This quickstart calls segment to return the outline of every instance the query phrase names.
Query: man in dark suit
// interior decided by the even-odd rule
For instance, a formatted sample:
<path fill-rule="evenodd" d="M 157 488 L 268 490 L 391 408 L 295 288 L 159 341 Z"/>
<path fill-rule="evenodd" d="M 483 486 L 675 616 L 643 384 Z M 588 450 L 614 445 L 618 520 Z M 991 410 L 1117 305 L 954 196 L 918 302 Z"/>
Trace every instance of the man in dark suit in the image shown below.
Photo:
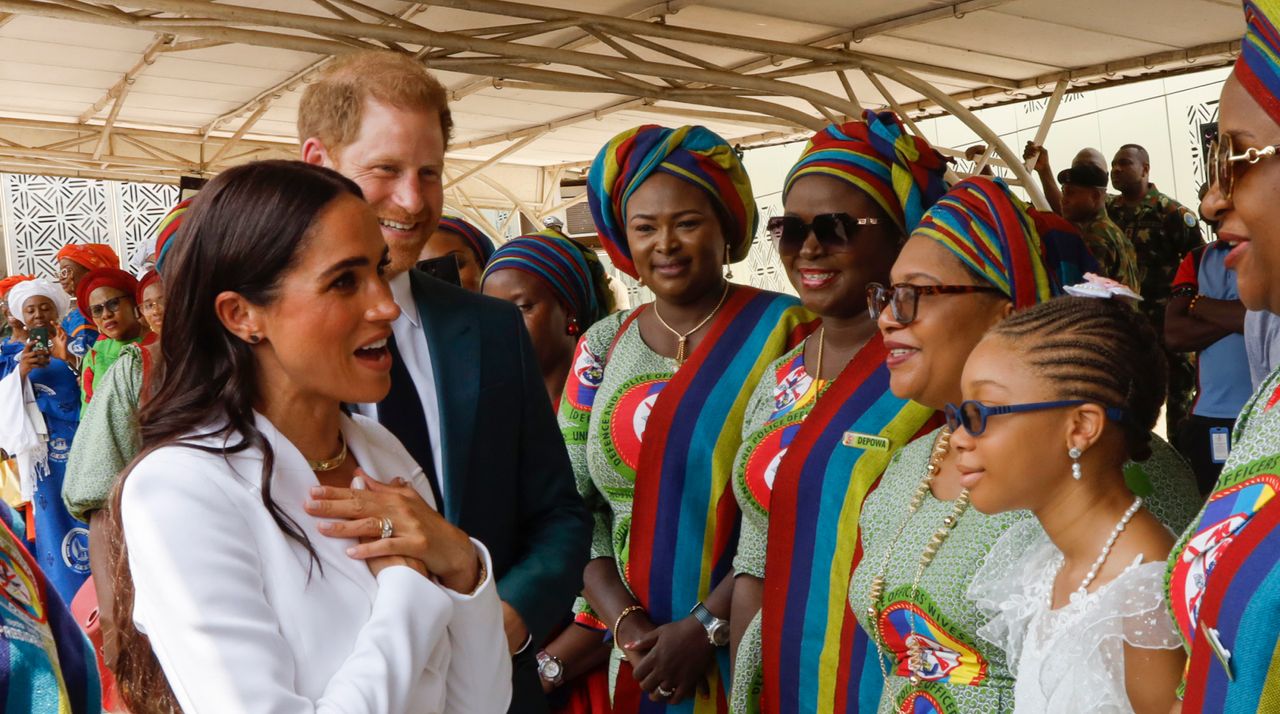
<path fill-rule="evenodd" d="M 359 184 L 377 216 L 390 252 L 389 284 L 402 314 L 393 324 L 392 391 L 382 403 L 359 407 L 397 435 L 427 473 L 446 518 L 488 546 L 503 603 L 504 621 L 513 659 L 513 712 L 546 712 L 534 654 L 551 629 L 566 618 L 580 586 L 590 542 L 590 518 L 575 489 L 571 468 L 522 318 L 514 307 L 432 278 L 411 268 L 440 219 L 443 205 L 443 162 L 452 124 L 444 88 L 416 61 L 391 52 L 366 52 L 339 58 L 305 91 L 298 115 L 303 160 L 335 169 Z"/>

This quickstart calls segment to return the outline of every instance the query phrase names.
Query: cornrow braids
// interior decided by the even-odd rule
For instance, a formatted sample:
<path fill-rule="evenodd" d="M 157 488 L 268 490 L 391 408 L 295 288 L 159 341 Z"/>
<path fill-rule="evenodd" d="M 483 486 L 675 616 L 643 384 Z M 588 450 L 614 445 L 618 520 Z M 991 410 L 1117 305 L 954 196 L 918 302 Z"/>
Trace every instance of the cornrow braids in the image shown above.
<path fill-rule="evenodd" d="M 1125 413 L 1122 425 L 1130 458 L 1141 462 L 1151 457 L 1150 436 L 1166 394 L 1167 364 L 1158 336 L 1149 321 L 1138 311 L 1118 300 L 1072 297 L 1059 297 L 1015 313 L 992 329 L 991 333 L 1005 338 L 1023 351 L 1033 368 L 1054 383 L 1060 398 L 1085 400 L 1107 407 L 1121 407 Z"/>

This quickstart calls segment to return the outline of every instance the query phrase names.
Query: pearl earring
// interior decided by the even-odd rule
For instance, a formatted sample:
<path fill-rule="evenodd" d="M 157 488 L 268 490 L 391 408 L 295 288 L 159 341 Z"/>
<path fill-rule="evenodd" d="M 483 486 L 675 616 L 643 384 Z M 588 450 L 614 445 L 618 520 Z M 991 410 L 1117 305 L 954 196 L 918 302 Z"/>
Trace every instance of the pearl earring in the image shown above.
<path fill-rule="evenodd" d="M 1074 480 L 1082 480 L 1082 468 L 1079 459 L 1082 454 L 1081 449 L 1073 447 L 1069 449 L 1068 455 L 1073 461 L 1071 469 Z"/>

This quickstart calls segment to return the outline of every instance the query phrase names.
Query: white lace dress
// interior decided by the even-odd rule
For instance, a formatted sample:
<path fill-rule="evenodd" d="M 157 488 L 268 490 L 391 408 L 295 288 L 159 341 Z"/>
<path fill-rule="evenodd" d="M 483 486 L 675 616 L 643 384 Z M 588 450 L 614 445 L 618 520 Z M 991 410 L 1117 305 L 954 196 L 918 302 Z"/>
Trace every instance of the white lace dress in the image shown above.
<path fill-rule="evenodd" d="M 1179 636 L 1166 607 L 1163 584 L 1165 562 L 1143 562 L 1140 555 L 1116 578 L 1083 597 L 1073 593 L 1068 604 L 1056 610 L 1051 609 L 1053 583 L 1064 558 L 1033 518 L 1016 524 L 1000 538 L 974 580 L 968 594 L 991 619 L 977 631 L 980 637 L 1004 649 L 1015 680 L 1015 714 L 1130 714 L 1134 711 L 1125 690 L 1124 645 L 1150 649 L 1174 649 L 1180 646 Z"/>

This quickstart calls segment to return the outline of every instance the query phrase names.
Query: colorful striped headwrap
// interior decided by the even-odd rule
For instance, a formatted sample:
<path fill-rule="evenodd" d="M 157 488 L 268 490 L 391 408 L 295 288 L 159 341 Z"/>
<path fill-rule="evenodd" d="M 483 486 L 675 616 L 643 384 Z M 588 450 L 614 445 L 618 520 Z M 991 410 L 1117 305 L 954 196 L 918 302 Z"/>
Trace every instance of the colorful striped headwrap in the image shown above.
<path fill-rule="evenodd" d="M 928 211 L 912 235 L 932 238 L 950 250 L 970 269 L 980 275 L 1011 299 L 1016 310 L 1042 302 L 1062 293 L 1064 278 L 1075 279 L 1085 272 L 1096 270 L 1096 264 L 1071 226 L 1040 216 L 1016 196 L 1003 181 L 984 177 L 970 177 L 958 183 Z"/>
<path fill-rule="evenodd" d="M 1280 34 L 1277 30 L 1276 21 L 1280 16 L 1280 0 L 1246 0 L 1243 5 L 1247 29 L 1242 41 L 1241 53 L 1235 63 L 1234 72 L 1241 84 L 1276 123 L 1280 125 Z"/>
<path fill-rule="evenodd" d="M 746 257 L 760 221 L 749 177 L 735 150 L 720 136 L 702 126 L 686 126 L 676 129 L 645 125 L 621 133 L 608 142 L 594 158 L 588 178 L 588 194 L 590 210 L 607 252 L 616 268 L 633 277 L 638 277 L 626 236 L 626 208 L 631 195 L 654 173 L 665 173 L 689 182 L 705 191 L 722 210 L 730 224 L 723 227 L 729 241 L 731 263 Z"/>
<path fill-rule="evenodd" d="M 155 250 L 155 269 L 159 272 L 173 244 L 172 239 L 182 224 L 193 199 L 189 198 L 175 205 L 161 220 L 158 226 Z"/>
<path fill-rule="evenodd" d="M 55 261 L 59 261 L 65 258 L 89 270 L 104 268 L 119 268 L 119 258 L 111 247 L 106 244 L 90 243 L 92 244 L 70 244 L 63 247 L 55 256 Z"/>
<path fill-rule="evenodd" d="M 496 272 L 509 269 L 518 270 L 538 278 L 548 285 L 568 312 L 577 317 L 584 330 L 610 313 L 611 291 L 596 278 L 605 276 L 594 251 L 553 230 L 549 229 L 538 233 L 521 236 L 505 243 L 495 251 L 484 272 L 481 282 L 482 290 L 485 281 Z"/>
<path fill-rule="evenodd" d="M 907 133 L 898 117 L 891 112 L 876 113 L 868 110 L 864 114 L 864 120 L 829 126 L 814 135 L 789 173 L 784 184 L 784 199 L 798 179 L 810 175 L 825 175 L 847 182 L 866 193 L 892 218 L 904 234 L 909 235 L 925 213 L 947 190 L 943 178 L 946 168 L 946 160 L 923 139 Z"/>
<path fill-rule="evenodd" d="M 453 233 L 463 238 L 476 257 L 478 263 L 481 268 L 486 266 L 495 252 L 493 241 L 477 227 L 462 218 L 447 215 L 441 217 L 437 229 Z"/>

